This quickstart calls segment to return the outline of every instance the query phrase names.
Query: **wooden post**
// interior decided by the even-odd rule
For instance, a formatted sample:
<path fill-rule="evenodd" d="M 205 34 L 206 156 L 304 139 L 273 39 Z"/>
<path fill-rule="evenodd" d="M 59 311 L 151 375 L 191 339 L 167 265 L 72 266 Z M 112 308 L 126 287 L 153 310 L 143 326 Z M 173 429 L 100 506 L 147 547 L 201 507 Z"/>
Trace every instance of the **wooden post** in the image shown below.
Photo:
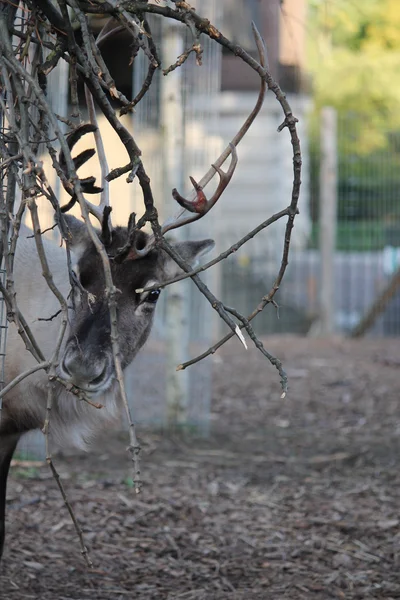
<path fill-rule="evenodd" d="M 176 367 L 187 357 L 189 337 L 188 326 L 188 315 L 189 311 L 187 289 L 187 282 L 183 281 L 166 288 L 163 293 L 167 296 L 166 303 L 166 379 L 167 425 L 171 430 L 187 423 L 187 416 L 189 389 L 189 373 L 185 371 L 176 372 Z M 161 79 L 161 97 L 160 104 L 161 124 L 163 135 L 163 187 L 167 213 L 174 214 L 177 208 L 172 198 L 171 191 L 174 187 L 183 190 L 184 154 L 184 123 L 182 89 L 182 69 L 177 69 Z M 173 22 L 163 23 L 162 59 L 165 66 L 173 64 L 184 49 L 180 25 Z M 186 233 L 185 228 L 173 231 L 175 240 L 184 240 Z"/>
<path fill-rule="evenodd" d="M 324 107 L 321 112 L 321 155 L 320 178 L 320 212 L 319 216 L 320 232 L 320 237 L 319 241 L 321 273 L 320 282 L 320 322 L 319 335 L 331 335 L 334 331 L 335 300 L 334 296 L 335 288 L 335 281 L 334 260 L 336 245 L 337 199 L 337 114 L 335 109 L 331 107 Z"/>
<path fill-rule="evenodd" d="M 351 331 L 350 336 L 354 338 L 360 337 L 366 334 L 370 328 L 374 325 L 379 316 L 384 312 L 390 302 L 393 298 L 400 287 L 400 269 L 397 269 L 390 279 L 387 284 L 372 304 L 365 315 L 361 319 L 355 328 Z"/>
<path fill-rule="evenodd" d="M 69 75 L 69 65 L 63 60 L 58 63 L 57 68 L 52 71 L 48 76 L 47 93 L 53 111 L 57 114 L 67 116 L 68 114 L 68 97 Z M 59 177 L 57 176 L 54 181 L 54 191 L 57 198 L 60 199 L 62 191 L 61 181 Z M 52 230 L 52 237 L 54 241 L 59 240 L 59 234 L 58 227 Z M 53 225 L 54 215 L 52 210 L 48 212 L 49 226 Z M 61 131 L 65 132 L 67 128 L 65 124 L 61 122 L 59 124 Z M 50 38 L 49 34 L 45 35 Z"/>

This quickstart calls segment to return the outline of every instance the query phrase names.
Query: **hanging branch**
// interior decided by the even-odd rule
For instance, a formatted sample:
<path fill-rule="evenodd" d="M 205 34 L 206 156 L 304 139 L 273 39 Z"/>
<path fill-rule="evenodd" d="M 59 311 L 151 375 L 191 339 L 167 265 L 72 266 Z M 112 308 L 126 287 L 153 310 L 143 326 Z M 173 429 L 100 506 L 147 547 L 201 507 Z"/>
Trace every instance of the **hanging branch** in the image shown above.
<path fill-rule="evenodd" d="M 120 116 L 126 114 L 129 110 L 133 110 L 136 105 L 141 101 L 150 88 L 153 81 L 154 74 L 160 65 L 160 60 L 158 54 L 157 48 L 154 41 L 148 21 L 143 18 L 143 26 L 147 36 L 147 41 L 151 57 L 149 60 L 148 72 L 140 90 L 135 97 L 129 104 L 129 105 L 122 108 L 120 112 Z M 134 57 L 131 58 L 132 62 Z"/>
<path fill-rule="evenodd" d="M 0 112 L 9 127 L 0 134 L 1 176 L 6 185 L 0 196 L 0 255 L 4 258 L 7 275 L 6 287 L 0 281 L 0 290 L 6 302 L 9 320 L 14 321 L 26 347 L 38 363 L 20 374 L 4 388 L 1 398 L 25 378 L 43 369 L 48 377 L 48 392 L 44 426 L 47 460 L 74 523 L 87 564 L 91 565 L 80 527 L 65 493 L 53 462 L 49 445 L 55 394 L 60 385 L 95 409 L 102 409 L 101 404 L 93 401 L 80 389 L 62 380 L 57 369 L 60 351 L 68 324 L 69 307 L 65 298 L 55 285 L 46 255 L 37 209 L 37 198 L 50 201 L 63 240 L 69 242 L 62 212 L 78 203 L 90 238 L 101 261 L 110 320 L 112 354 L 122 403 L 126 411 L 136 490 L 140 491 L 141 481 L 139 455 L 140 449 L 124 386 L 117 309 L 118 290 L 113 281 L 110 259 L 120 264 L 133 254 L 137 260 L 154 251 L 164 251 L 184 272 L 158 288 L 189 277 L 232 330 L 228 335 L 199 356 L 177 367 L 181 370 L 213 353 L 235 334 L 247 346 L 241 330 L 245 330 L 257 348 L 279 371 L 283 396 L 287 389 L 287 378 L 280 361 L 267 352 L 250 323 L 269 303 L 275 304 L 274 297 L 281 284 L 288 262 L 291 234 L 296 214 L 300 188 L 301 156 L 296 126 L 297 121 L 283 92 L 271 76 L 262 39 L 254 25 L 253 30 L 259 54 L 258 61 L 223 35 L 209 20 L 202 18 L 185 2 L 174 2 L 174 7 L 131 0 L 82 0 L 27 0 L 21 3 L 23 14 L 19 28 L 13 27 L 17 8 L 10 3 L 7 11 L 0 11 Z M 191 178 L 194 190 L 187 199 L 174 189 L 173 196 L 180 207 L 178 215 L 160 225 L 156 204 L 137 140 L 121 122 L 119 116 L 132 111 L 150 89 L 156 72 L 161 66 L 157 45 L 147 19 L 148 14 L 176 21 L 187 29 L 193 43 L 174 62 L 163 70 L 164 76 L 182 66 L 193 52 L 200 67 L 202 59 L 201 35 L 206 36 L 237 56 L 260 76 L 260 91 L 255 107 L 239 131 L 199 182 Z M 289 206 L 267 219 L 217 257 L 194 270 L 163 237 L 168 231 L 200 219 L 211 210 L 229 184 L 238 162 L 236 148 L 261 109 L 266 88 L 274 94 L 282 108 L 284 119 L 278 130 L 288 129 L 293 151 L 293 184 Z M 245 316 L 220 301 L 200 278 L 198 274 L 223 260 L 264 229 L 281 218 L 287 218 L 280 269 L 272 287 L 249 316 Z M 26 207 L 30 210 L 37 252 L 47 285 L 58 300 L 60 325 L 52 356 L 47 360 L 18 306 L 13 276 L 14 263 L 21 223 Z M 107 67 L 102 50 L 105 40 L 121 32 L 127 32 L 133 41 L 132 60 L 140 51 L 148 62 L 147 73 L 141 88 L 133 99 L 127 99 L 118 89 Z M 127 173 L 129 183 L 137 179 L 143 193 L 144 210 L 140 218 L 129 217 L 127 244 L 111 257 L 108 250 L 112 237 L 108 182 Z M 89 150 L 73 158 L 71 154 L 72 142 L 82 131 L 94 133 L 101 170 L 102 196 L 98 205 L 87 201 L 83 194 L 101 191 L 94 184 L 94 178 L 79 179 L 76 170 L 94 154 Z M 59 67 L 61 59 L 69 63 L 72 115 L 56 115 L 50 106 L 46 91 L 48 74 Z M 119 137 L 121 149 L 120 163 L 109 173 L 100 132 L 97 128 L 95 104 Z M 61 209 L 57 198 L 48 183 L 39 151 L 40 146 L 45 147 L 60 181 L 71 196 L 71 201 Z M 90 124 L 83 125 L 78 92 L 78 80 L 84 83 Z M 91 14 L 103 15 L 110 18 L 96 39 L 90 21 Z M 67 266 L 72 287 L 86 292 L 73 271 L 67 242 Z M 136 244 L 140 231 L 149 222 L 153 233 L 142 246 Z M 204 189 L 216 174 L 220 181 L 214 194 L 208 199 Z M 89 214 L 95 215 L 101 226 L 102 240 L 91 222 Z M 15 209 L 17 186 L 23 200 Z M 232 161 L 225 172 L 221 167 L 230 156 Z M 67 137 L 60 127 L 59 120 L 68 126 Z M 152 286 L 135 291 L 140 294 L 156 289 Z M 45 58 L 44 48 L 50 51 Z"/>
<path fill-rule="evenodd" d="M 133 35 L 149 34 L 148 23 L 143 31 L 138 23 L 138 15 L 149 12 L 178 20 L 189 28 L 194 40 L 192 49 L 199 46 L 198 41 L 200 33 L 204 33 L 232 51 L 259 73 L 260 77 L 276 95 L 285 113 L 285 119 L 279 130 L 287 126 L 290 130 L 294 152 L 294 183 L 292 193 L 292 203 L 279 217 L 288 216 L 283 254 L 280 271 L 272 289 L 262 300 L 255 312 L 260 312 L 268 302 L 272 302 L 286 268 L 292 226 L 297 207 L 300 167 L 300 151 L 296 131 L 296 121 L 285 98 L 280 89 L 269 73 L 268 66 L 265 62 L 258 63 L 239 47 L 235 46 L 205 19 L 201 19 L 187 4 L 180 3 L 175 10 L 165 7 L 143 3 L 126 3 L 121 7 L 106 3 L 97 7 L 101 13 L 107 10 L 120 22 L 119 29 L 124 24 Z M 75 0 L 71 0 L 80 28 L 72 26 L 65 2 L 59 1 L 63 28 L 68 38 L 68 50 L 72 60 L 76 62 L 90 92 L 96 99 L 106 117 L 117 133 L 127 150 L 131 160 L 127 166 L 115 169 L 106 177 L 109 180 L 131 169 L 131 180 L 136 175 L 144 189 L 148 184 L 148 179 L 140 159 L 140 151 L 133 138 L 119 122 L 111 105 L 103 90 L 103 73 L 99 65 L 104 66 L 97 44 L 95 44 L 87 23 L 87 17 L 82 9 L 89 13 L 94 12 L 95 5 L 88 6 Z M 186 266 L 184 269 L 230 327 L 233 333 L 238 334 L 239 328 L 228 315 L 223 304 L 216 299 L 191 269 Z M 192 180 L 199 200 L 204 187 L 217 170 L 221 174 L 220 167 L 244 134 L 240 132 L 207 174 L 198 184 Z M 266 221 L 215 260 L 210 262 L 202 271 L 223 259 L 253 236 L 276 219 L 272 218 Z M 154 42 L 151 42 L 152 46 L 150 50 L 145 52 L 149 59 L 151 69 L 139 94 L 142 98 L 151 83 L 153 70 L 158 64 Z M 196 214 L 188 218 L 182 211 L 183 219 L 179 222 L 179 226 L 201 216 L 195 203 L 191 209 L 192 201 L 184 199 L 175 191 L 175 199 L 186 209 Z M 159 226 L 153 201 L 146 205 L 145 215 L 139 220 L 138 228 L 148 220 L 156 233 Z M 61 24 L 59 12 L 50 8 L 46 1 L 42 7 L 53 28 L 60 28 Z M 156 242 L 170 254 L 172 253 L 161 236 L 172 226 L 168 224 L 161 232 L 160 239 Z M 245 317 L 235 315 L 242 327 L 254 316 L 250 315 L 245 322 Z M 176 68 L 187 58 L 188 52 L 171 67 Z M 84 54 L 79 42 L 75 39 L 80 34 L 85 50 Z M 257 45 L 262 45 L 259 36 L 255 29 Z M 110 88 L 111 84 L 109 74 L 105 73 Z M 114 303 L 111 291 L 110 298 L 110 307 Z M 180 366 L 184 369 L 191 362 Z M 75 184 L 70 176 L 71 184 Z M 75 190 L 76 196 L 80 193 Z M 82 206 L 82 197 L 79 201 Z"/>

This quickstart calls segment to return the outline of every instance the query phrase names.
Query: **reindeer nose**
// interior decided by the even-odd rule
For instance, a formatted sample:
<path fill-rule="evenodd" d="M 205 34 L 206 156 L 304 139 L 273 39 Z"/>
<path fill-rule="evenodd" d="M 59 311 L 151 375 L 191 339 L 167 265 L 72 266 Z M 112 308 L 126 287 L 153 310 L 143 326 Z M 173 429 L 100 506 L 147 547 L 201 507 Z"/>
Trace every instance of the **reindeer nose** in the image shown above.
<path fill-rule="evenodd" d="M 63 378 L 72 383 L 78 387 L 91 391 L 95 391 L 103 387 L 109 381 L 109 362 L 107 357 L 86 358 L 74 348 L 68 348 L 61 362 L 61 374 Z"/>

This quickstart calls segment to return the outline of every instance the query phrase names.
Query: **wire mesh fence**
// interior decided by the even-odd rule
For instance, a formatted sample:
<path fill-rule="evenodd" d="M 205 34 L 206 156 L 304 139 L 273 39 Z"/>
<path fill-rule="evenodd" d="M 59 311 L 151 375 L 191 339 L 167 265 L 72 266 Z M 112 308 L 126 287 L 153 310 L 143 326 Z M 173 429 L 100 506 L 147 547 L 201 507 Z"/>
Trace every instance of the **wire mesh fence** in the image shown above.
<path fill-rule="evenodd" d="M 400 334 L 400 289 L 393 280 L 400 266 L 400 155 L 398 149 L 398 137 L 395 132 L 386 131 L 373 147 L 363 147 L 359 139 L 365 125 L 357 113 L 338 115 L 337 141 L 337 156 L 338 162 L 336 240 L 333 258 L 334 332 L 350 334 L 382 295 L 381 304 L 367 330 L 368 335 L 383 336 Z M 321 153 L 319 144 L 310 140 L 310 201 L 308 206 L 300 204 L 301 210 L 309 213 L 311 223 L 310 236 L 291 247 L 287 275 L 278 294 L 279 312 L 269 311 L 262 316 L 258 326 L 265 333 L 310 333 L 317 331 L 321 310 L 321 274 L 324 267 L 321 261 L 320 247 Z M 273 257 L 266 242 L 260 241 L 249 255 L 250 247 L 246 248 L 247 255 L 238 253 L 223 264 L 223 300 L 237 305 L 243 312 L 251 312 L 256 300 L 271 284 Z M 390 294 L 383 293 L 392 281 Z M 296 229 L 293 236 L 296 242 Z"/>
<path fill-rule="evenodd" d="M 215 135 L 218 110 L 218 97 L 220 74 L 220 49 L 209 40 L 203 40 L 202 66 L 197 65 L 194 52 L 180 68 L 172 88 L 165 89 L 169 77 L 172 81 L 173 72 L 166 77 L 160 71 L 156 73 L 153 85 L 139 105 L 133 118 L 133 128 L 142 143 L 143 151 L 160 215 L 164 220 L 177 212 L 177 206 L 171 195 L 171 189 L 175 186 L 186 191 L 190 174 L 197 180 L 206 172 L 220 150 L 220 139 Z M 210 345 L 212 338 L 213 311 L 190 280 L 177 285 L 164 290 L 150 341 L 133 365 L 127 377 L 131 400 L 137 421 L 153 425 L 167 425 L 171 408 L 170 387 L 182 385 L 185 408 L 185 426 L 206 435 L 209 427 L 211 388 L 211 359 L 202 361 L 185 372 L 174 374 L 178 363 L 191 358 Z M 174 356 L 170 338 L 176 334 L 171 328 L 180 326 L 174 320 L 171 325 L 168 313 L 168 304 L 177 293 L 182 297 L 181 310 L 183 314 L 179 346 L 181 350 L 180 356 Z M 169 136 L 166 109 L 170 94 L 177 94 L 179 101 L 178 109 L 179 131 L 175 131 Z M 199 223 L 184 232 L 185 238 L 196 239 L 213 237 L 212 224 L 208 221 L 206 225 Z M 133 74 L 134 91 L 140 89 L 147 70 L 146 59 L 142 55 L 135 65 Z M 208 0 L 202 4 L 201 9 L 214 23 L 218 23 L 220 11 L 216 0 Z M 192 44 L 184 28 L 179 28 L 172 32 L 172 42 L 185 49 Z M 152 30 L 160 35 L 161 22 L 155 18 L 149 20 Z M 142 201 L 140 191 L 136 188 L 133 200 L 135 206 L 139 206 Z M 164 67 L 168 66 L 162 50 L 169 51 L 165 46 L 161 49 L 161 59 Z M 174 135 L 179 137 L 174 151 Z M 212 277 L 206 274 L 205 279 L 209 283 Z M 163 37 L 167 37 L 171 33 L 163 31 Z M 176 160 L 170 155 L 177 152 Z"/>
<path fill-rule="evenodd" d="M 184 191 L 183 181 L 189 182 L 189 174 L 198 179 L 208 169 L 220 150 L 220 139 L 216 134 L 218 107 L 217 97 L 220 77 L 220 47 L 206 38 L 203 42 L 202 66 L 196 66 L 194 53 L 180 69 L 179 93 L 182 103 L 180 108 L 182 116 L 182 138 L 180 142 L 181 163 L 178 181 L 172 183 Z M 167 295 L 175 293 L 173 287 L 171 292 L 164 290 L 157 308 L 155 323 L 146 346 L 125 374 L 127 392 L 135 422 L 143 425 L 164 428 L 168 421 L 168 405 L 167 392 L 171 373 L 175 373 L 177 362 L 172 363 L 168 352 Z M 165 131 L 162 116 L 162 96 L 165 79 L 160 70 L 155 75 L 151 88 L 136 108 L 133 117 L 125 118 L 125 126 L 132 130 L 142 149 L 144 163 L 151 179 L 152 188 L 161 221 L 178 210 L 171 196 L 172 185 L 168 190 L 167 197 L 163 180 L 169 151 L 164 142 Z M 180 360 L 189 359 L 209 346 L 213 334 L 214 312 L 190 281 L 185 281 L 182 286 L 185 299 L 184 332 L 185 340 L 181 340 L 186 353 Z M 209 426 L 211 391 L 211 358 L 178 375 L 186 380 L 185 391 L 186 428 L 203 435 L 207 434 Z M 114 197 L 111 186 L 111 200 L 117 216 L 116 220 L 125 225 L 131 212 L 143 213 L 143 199 L 139 186 L 131 185 L 124 190 L 124 196 L 117 192 Z M 44 458 L 43 436 L 39 433 L 30 433 L 21 440 L 19 447 L 19 455 Z M 132 73 L 132 96 L 139 91 L 147 74 L 148 60 L 139 53 L 134 62 Z M 58 74 L 65 80 L 56 79 L 49 80 L 49 96 L 55 100 L 54 110 L 61 112 L 69 108 L 58 98 L 57 90 L 65 88 L 68 72 Z M 217 0 L 206 0 L 202 5 L 202 11 L 217 25 L 220 13 Z M 209 222 L 206 227 L 201 223 L 192 231 L 188 231 L 187 236 L 190 240 L 213 237 Z M 161 19 L 150 18 L 150 23 L 155 39 L 160 39 Z M 191 45 L 184 26 L 178 26 L 177 33 L 184 48 Z M 48 226 L 52 224 L 53 214 L 49 211 L 41 221 Z M 99 127 L 107 141 L 106 124 L 99 120 Z M 111 143 L 106 149 L 111 166 L 113 160 Z M 167 66 L 162 55 L 163 66 Z"/>

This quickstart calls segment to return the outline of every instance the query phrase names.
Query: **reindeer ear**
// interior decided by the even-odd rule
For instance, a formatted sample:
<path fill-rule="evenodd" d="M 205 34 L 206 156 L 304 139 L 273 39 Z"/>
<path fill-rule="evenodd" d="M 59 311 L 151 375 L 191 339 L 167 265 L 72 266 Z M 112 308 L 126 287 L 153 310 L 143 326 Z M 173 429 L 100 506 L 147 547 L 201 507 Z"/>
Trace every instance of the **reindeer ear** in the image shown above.
<path fill-rule="evenodd" d="M 180 242 L 172 244 L 175 250 L 179 253 L 181 257 L 193 267 L 197 265 L 201 256 L 211 251 L 215 244 L 214 240 L 210 239 L 204 239 L 206 240 Z"/>
<path fill-rule="evenodd" d="M 182 258 L 193 267 L 196 267 L 199 262 L 199 259 L 205 254 L 212 250 L 216 243 L 211 239 L 204 239 L 206 240 L 194 241 L 189 241 L 174 243 L 172 245 Z M 174 277 L 182 272 L 181 268 L 176 264 L 174 260 L 168 257 L 166 267 L 166 272 L 167 280 Z"/>

